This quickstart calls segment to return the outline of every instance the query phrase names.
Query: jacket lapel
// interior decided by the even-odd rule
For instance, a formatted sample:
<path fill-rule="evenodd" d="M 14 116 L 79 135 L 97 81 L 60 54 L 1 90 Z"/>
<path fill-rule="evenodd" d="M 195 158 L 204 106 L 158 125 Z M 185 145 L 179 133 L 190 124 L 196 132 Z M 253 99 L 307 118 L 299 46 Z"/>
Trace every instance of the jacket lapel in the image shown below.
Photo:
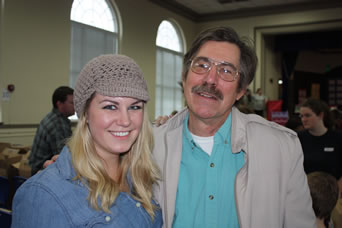
<path fill-rule="evenodd" d="M 181 159 L 182 145 L 182 131 L 183 127 L 181 126 L 174 129 L 167 134 L 167 157 L 166 161 L 167 161 L 165 169 L 166 173 L 165 174 L 165 190 L 166 202 L 168 210 L 167 213 L 167 217 L 168 227 L 171 227 L 172 224 L 170 224 L 173 219 L 173 214 L 174 216 L 176 198 L 178 183 L 179 172 Z"/>

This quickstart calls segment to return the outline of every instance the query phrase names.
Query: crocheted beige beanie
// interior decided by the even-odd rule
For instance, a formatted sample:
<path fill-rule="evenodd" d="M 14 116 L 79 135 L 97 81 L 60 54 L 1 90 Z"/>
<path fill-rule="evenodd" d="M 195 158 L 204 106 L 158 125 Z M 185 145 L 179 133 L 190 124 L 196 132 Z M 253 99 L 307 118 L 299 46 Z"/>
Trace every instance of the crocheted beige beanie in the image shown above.
<path fill-rule="evenodd" d="M 87 101 L 92 95 L 95 92 L 105 96 L 116 97 L 114 96 L 130 97 L 145 101 L 149 100 L 147 85 L 142 72 L 140 68 L 133 59 L 123 55 L 102 55 L 95 58 L 88 62 L 79 74 L 74 92 L 74 105 L 76 113 L 80 117 Z"/>

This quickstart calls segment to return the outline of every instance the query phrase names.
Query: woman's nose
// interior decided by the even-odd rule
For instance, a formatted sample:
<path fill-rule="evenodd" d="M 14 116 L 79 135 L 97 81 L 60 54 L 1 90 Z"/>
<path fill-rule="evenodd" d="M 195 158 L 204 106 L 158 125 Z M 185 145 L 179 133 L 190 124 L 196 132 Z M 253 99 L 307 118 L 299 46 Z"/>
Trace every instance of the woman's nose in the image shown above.
<path fill-rule="evenodd" d="M 129 110 L 121 110 L 120 114 L 117 121 L 117 124 L 121 126 L 129 126 L 131 122 L 130 115 L 128 111 Z"/>

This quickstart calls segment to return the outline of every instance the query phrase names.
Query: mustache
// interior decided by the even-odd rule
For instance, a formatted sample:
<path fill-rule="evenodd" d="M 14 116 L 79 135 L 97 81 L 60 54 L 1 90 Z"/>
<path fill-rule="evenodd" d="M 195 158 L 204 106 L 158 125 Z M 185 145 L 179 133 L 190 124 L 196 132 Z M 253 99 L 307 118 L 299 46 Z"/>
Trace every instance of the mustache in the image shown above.
<path fill-rule="evenodd" d="M 223 95 L 221 91 L 217 89 L 215 85 L 209 85 L 206 81 L 206 83 L 192 87 L 191 93 L 199 93 L 204 92 L 214 96 L 221 100 L 223 100 Z"/>

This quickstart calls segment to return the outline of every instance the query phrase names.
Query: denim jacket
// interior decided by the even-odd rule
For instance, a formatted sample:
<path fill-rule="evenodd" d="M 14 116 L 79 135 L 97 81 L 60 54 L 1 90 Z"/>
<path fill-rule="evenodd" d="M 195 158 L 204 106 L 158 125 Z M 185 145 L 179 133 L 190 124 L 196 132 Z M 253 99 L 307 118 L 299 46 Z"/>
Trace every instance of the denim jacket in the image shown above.
<path fill-rule="evenodd" d="M 161 214 L 161 210 L 156 210 L 153 222 L 149 215 L 139 202 L 135 200 L 128 194 L 123 192 L 119 194 L 116 200 L 110 208 L 111 213 L 107 213 L 102 210 L 96 210 L 90 206 L 87 199 L 89 191 L 86 186 L 79 181 L 72 180 L 75 176 L 75 171 L 72 166 L 71 155 L 67 147 L 64 148 L 56 162 L 48 167 L 43 171 L 28 179 L 17 191 L 13 200 L 12 213 L 12 228 L 17 228 L 21 227 L 30 228 L 38 228 L 42 227 L 46 228 L 87 227 L 109 227 L 126 228 L 161 227 L 163 223 Z"/>

